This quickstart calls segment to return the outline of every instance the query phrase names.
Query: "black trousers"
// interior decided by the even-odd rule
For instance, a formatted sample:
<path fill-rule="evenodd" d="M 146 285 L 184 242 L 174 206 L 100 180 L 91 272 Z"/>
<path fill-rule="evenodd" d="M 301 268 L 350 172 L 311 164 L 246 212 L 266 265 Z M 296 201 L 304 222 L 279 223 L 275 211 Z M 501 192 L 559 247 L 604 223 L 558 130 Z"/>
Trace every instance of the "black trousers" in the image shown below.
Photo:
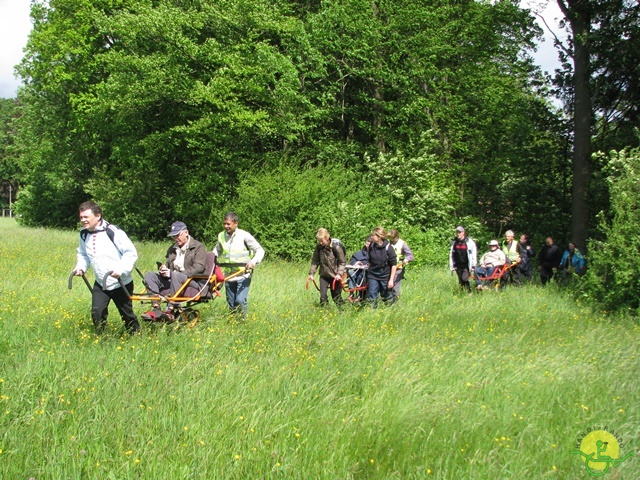
<path fill-rule="evenodd" d="M 510 283 L 516 285 L 521 285 L 522 281 L 522 275 L 521 270 L 519 265 L 517 265 L 508 270 L 509 281 Z"/>
<path fill-rule="evenodd" d="M 470 283 L 469 278 L 470 280 L 470 273 L 468 267 L 464 266 L 465 267 L 456 267 L 456 271 L 458 278 L 460 286 L 470 291 L 471 289 Z"/>
<path fill-rule="evenodd" d="M 548 267 L 543 265 L 540 268 L 540 278 L 542 285 L 544 285 L 552 279 L 554 275 L 554 271 L 552 267 Z"/>
<path fill-rule="evenodd" d="M 335 278 L 330 277 L 320 277 L 319 279 L 320 301 L 321 305 L 328 305 L 328 291 L 330 289 L 333 300 L 336 305 L 343 305 L 343 300 L 341 296 L 342 288 L 342 283 L 335 281 L 335 288 L 331 288 Z"/>
<path fill-rule="evenodd" d="M 135 333 L 140 329 L 137 317 L 134 312 L 130 296 L 133 292 L 133 280 L 129 284 L 125 285 L 126 291 L 121 287 L 111 290 L 103 290 L 101 286 L 95 281 L 92 291 L 92 308 L 91 313 L 93 322 L 97 333 L 101 333 L 105 329 L 108 313 L 108 305 L 112 300 L 117 308 L 128 332 Z"/>

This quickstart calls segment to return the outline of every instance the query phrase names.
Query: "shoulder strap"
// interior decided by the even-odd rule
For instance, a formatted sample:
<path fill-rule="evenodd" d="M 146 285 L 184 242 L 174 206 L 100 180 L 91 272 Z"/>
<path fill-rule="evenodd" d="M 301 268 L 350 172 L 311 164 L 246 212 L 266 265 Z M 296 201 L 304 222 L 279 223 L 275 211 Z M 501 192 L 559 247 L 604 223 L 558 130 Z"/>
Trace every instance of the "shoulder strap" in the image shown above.
<path fill-rule="evenodd" d="M 116 227 L 109 224 L 107 224 L 106 231 L 105 229 L 107 235 L 114 245 L 115 245 L 115 229 Z"/>
<path fill-rule="evenodd" d="M 115 242 L 115 231 L 118 227 L 109 223 L 105 220 L 104 222 L 106 226 L 104 230 L 108 237 L 117 249 L 119 253 L 122 253 Z M 85 241 L 89 233 L 89 230 L 83 228 L 80 232 L 81 241 Z"/>
<path fill-rule="evenodd" d="M 344 250 L 345 250 L 345 246 L 344 245 L 339 238 L 331 238 L 331 242 L 332 246 L 338 246 Z"/>

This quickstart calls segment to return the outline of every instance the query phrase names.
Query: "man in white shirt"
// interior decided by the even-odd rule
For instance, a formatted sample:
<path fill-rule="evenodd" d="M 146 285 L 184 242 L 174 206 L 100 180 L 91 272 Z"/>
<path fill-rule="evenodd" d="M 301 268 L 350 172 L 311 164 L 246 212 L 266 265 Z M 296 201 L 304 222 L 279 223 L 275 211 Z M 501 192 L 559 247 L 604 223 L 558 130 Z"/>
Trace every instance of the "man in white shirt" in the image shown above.
<path fill-rule="evenodd" d="M 77 262 L 73 272 L 77 276 L 81 276 L 88 270 L 89 266 L 93 267 L 95 280 L 92 290 L 92 304 L 91 315 L 97 333 L 101 334 L 105 330 L 110 300 L 114 302 L 125 324 L 127 331 L 132 334 L 138 332 L 140 328 L 137 318 L 134 312 L 130 296 L 133 291 L 133 279 L 131 273 L 137 258 L 137 252 L 133 244 L 124 231 L 110 224 L 102 218 L 102 209 L 98 204 L 92 201 L 86 201 L 79 206 L 79 217 L 83 228 L 80 233 L 80 240 L 77 252 Z"/>
<path fill-rule="evenodd" d="M 497 240 L 491 240 L 489 244 L 489 251 L 484 254 L 481 258 L 479 266 L 475 269 L 476 275 L 477 288 L 480 289 L 484 286 L 479 278 L 491 277 L 497 267 L 505 265 L 507 262 L 506 254 L 499 248 L 499 244 Z"/>

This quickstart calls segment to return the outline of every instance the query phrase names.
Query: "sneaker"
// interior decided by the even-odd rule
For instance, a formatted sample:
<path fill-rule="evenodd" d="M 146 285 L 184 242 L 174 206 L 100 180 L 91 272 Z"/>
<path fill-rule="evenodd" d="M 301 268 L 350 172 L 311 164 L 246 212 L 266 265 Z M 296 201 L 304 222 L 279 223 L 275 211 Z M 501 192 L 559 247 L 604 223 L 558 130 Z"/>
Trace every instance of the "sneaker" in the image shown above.
<path fill-rule="evenodd" d="M 148 321 L 158 321 L 162 315 L 163 313 L 159 306 L 160 305 L 154 305 L 152 310 L 148 311 L 141 315 L 141 319 Z"/>

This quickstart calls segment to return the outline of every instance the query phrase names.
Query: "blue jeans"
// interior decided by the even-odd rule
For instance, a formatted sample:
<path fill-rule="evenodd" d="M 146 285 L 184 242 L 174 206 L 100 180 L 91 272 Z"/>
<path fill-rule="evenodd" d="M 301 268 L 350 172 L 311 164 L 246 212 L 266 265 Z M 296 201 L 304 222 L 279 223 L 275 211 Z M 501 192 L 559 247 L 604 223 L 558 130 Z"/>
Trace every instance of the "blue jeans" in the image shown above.
<path fill-rule="evenodd" d="M 369 278 L 367 292 L 368 300 L 373 306 L 375 309 L 377 306 L 377 300 L 379 295 L 384 302 L 393 302 L 393 294 L 392 290 L 388 288 L 388 280 L 381 280 L 374 278 Z"/>
<path fill-rule="evenodd" d="M 241 313 L 243 319 L 246 319 L 248 307 L 248 294 L 251 281 L 251 276 L 245 278 L 241 278 L 236 281 L 231 281 L 225 282 L 225 288 L 227 303 L 231 312 L 236 313 Z"/>
<path fill-rule="evenodd" d="M 483 282 L 478 278 L 483 277 L 490 277 L 493 273 L 495 269 L 495 267 L 483 267 L 481 266 L 476 268 L 475 273 L 476 271 L 476 281 L 477 285 L 481 285 Z"/>

